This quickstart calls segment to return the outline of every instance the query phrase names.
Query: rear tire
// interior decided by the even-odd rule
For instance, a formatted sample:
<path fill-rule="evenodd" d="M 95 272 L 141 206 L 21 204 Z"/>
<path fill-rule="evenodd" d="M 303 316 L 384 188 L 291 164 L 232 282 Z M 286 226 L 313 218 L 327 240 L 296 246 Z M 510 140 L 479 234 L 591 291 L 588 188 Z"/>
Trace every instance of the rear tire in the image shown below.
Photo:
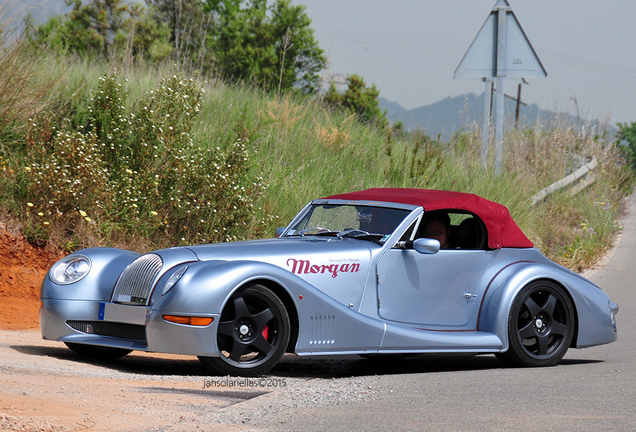
<path fill-rule="evenodd" d="M 562 359 L 571 344 L 574 333 L 575 321 L 573 307 L 568 295 L 564 293 L 562 288 L 554 282 L 545 280 L 532 282 L 522 289 L 513 302 L 509 316 L 508 329 L 509 348 L 507 352 L 495 354 L 500 360 L 512 366 L 533 367 L 554 365 Z"/>
<path fill-rule="evenodd" d="M 218 327 L 217 338 L 219 357 L 199 357 L 201 362 L 222 375 L 245 376 L 259 376 L 270 370 L 279 360 L 286 350 L 290 336 L 290 322 L 288 314 L 282 302 L 271 290 L 261 285 L 252 285 L 235 293 L 222 311 Z"/>

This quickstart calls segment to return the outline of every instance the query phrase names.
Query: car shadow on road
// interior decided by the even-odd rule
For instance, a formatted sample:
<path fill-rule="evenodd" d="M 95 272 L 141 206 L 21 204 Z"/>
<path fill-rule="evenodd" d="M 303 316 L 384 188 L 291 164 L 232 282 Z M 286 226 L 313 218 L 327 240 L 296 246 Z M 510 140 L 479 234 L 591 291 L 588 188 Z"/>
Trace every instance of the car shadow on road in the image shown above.
<path fill-rule="evenodd" d="M 506 367 L 492 355 L 485 356 L 463 355 L 456 356 L 420 355 L 407 357 L 399 355 L 378 355 L 369 357 L 349 356 L 345 358 L 331 357 L 312 358 L 292 356 L 287 356 L 273 369 L 272 374 L 290 377 L 349 377 L 375 375 L 434 373 L 473 370 L 496 369 Z"/>
<path fill-rule="evenodd" d="M 170 376 L 200 376 L 205 377 L 210 376 L 210 372 L 196 357 L 190 356 L 171 355 L 150 353 L 135 351 L 124 357 L 117 359 L 100 359 L 83 356 L 75 353 L 63 346 L 57 347 L 49 347 L 33 345 L 15 345 L 10 348 L 23 354 L 35 356 L 54 358 L 60 360 L 108 368 L 121 373 Z"/>
<path fill-rule="evenodd" d="M 603 360 L 583 359 L 563 359 L 558 363 L 561 365 L 577 365 L 588 364 L 603 363 Z"/>
<path fill-rule="evenodd" d="M 486 370 L 512 368 L 500 362 L 493 354 L 483 355 L 417 355 L 413 356 L 391 355 L 381 355 L 362 357 L 356 355 L 338 356 L 302 357 L 287 353 L 268 375 L 273 376 L 293 378 L 339 378 L 374 375 L 387 375 L 433 373 Z M 48 347 L 32 345 L 11 346 L 11 348 L 21 353 L 29 355 L 55 358 L 61 360 L 105 367 L 121 373 L 132 374 L 171 376 L 196 376 L 207 377 L 214 376 L 213 372 L 206 368 L 196 357 L 138 352 L 134 352 L 125 357 L 114 360 L 103 360 L 81 356 L 64 347 Z M 563 366 L 569 366 L 598 363 L 603 361 L 587 359 L 563 359 L 559 364 Z"/>
<path fill-rule="evenodd" d="M 289 377 L 338 378 L 375 375 L 413 374 L 502 369 L 516 369 L 501 362 L 493 354 L 475 355 L 419 355 L 406 357 L 398 355 L 383 355 L 366 358 L 355 356 L 350 356 L 346 358 L 312 358 L 293 356 L 285 356 L 270 373 L 274 375 Z M 602 360 L 572 359 L 564 359 L 556 366 L 569 366 L 598 363 Z"/>

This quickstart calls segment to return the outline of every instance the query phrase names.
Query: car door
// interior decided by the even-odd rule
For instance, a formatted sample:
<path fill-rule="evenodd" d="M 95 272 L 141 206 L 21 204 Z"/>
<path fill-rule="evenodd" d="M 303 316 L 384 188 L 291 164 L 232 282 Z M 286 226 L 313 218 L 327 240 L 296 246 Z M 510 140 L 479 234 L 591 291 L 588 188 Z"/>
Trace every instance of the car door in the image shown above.
<path fill-rule="evenodd" d="M 481 250 L 441 250 L 436 254 L 421 254 L 413 250 L 390 249 L 380 260 L 377 266 L 378 282 L 378 296 L 379 314 L 384 319 L 423 326 L 427 328 L 438 329 L 475 330 L 480 304 L 488 282 L 485 278 L 485 271 L 493 258 L 493 252 Z"/>
<path fill-rule="evenodd" d="M 421 326 L 425 328 L 445 330 L 475 330 L 479 310 L 489 279 L 493 275 L 488 270 L 497 256 L 497 252 L 478 248 L 477 243 L 485 245 L 485 229 L 479 241 L 469 249 L 457 247 L 441 250 L 434 254 L 423 254 L 411 249 L 389 249 L 377 263 L 378 299 L 379 314 L 383 319 Z M 461 220 L 475 215 L 455 214 L 450 219 L 455 221 L 451 229 L 456 234 L 460 234 Z M 415 237 L 423 236 L 420 232 Z"/>

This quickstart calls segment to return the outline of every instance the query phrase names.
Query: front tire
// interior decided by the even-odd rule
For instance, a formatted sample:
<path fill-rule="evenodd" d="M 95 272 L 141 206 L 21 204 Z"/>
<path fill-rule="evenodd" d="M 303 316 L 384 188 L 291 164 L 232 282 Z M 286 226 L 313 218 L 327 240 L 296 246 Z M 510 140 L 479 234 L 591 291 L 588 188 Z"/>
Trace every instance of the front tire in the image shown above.
<path fill-rule="evenodd" d="M 288 314 L 282 302 L 272 291 L 261 285 L 252 285 L 235 293 L 222 311 L 218 328 L 217 339 L 219 357 L 199 357 L 202 363 L 211 368 L 222 375 L 245 376 L 259 376 L 270 370 L 279 360 L 286 350 L 290 336 L 290 322 Z"/>
<path fill-rule="evenodd" d="M 552 281 L 535 281 L 523 288 L 514 300 L 510 313 L 508 323 L 508 330 L 509 348 L 507 352 L 497 354 L 498 358 L 505 363 L 514 366 L 533 367 L 554 365 L 560 361 L 568 350 L 574 334 L 575 320 L 573 307 L 568 295 L 563 292 L 562 288 Z"/>

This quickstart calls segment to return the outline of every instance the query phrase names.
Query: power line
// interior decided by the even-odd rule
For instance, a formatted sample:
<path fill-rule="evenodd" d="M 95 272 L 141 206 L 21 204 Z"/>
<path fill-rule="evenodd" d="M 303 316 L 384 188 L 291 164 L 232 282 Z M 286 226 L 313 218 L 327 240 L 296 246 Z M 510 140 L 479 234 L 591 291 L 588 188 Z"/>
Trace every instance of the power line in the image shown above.
<path fill-rule="evenodd" d="M 420 33 L 406 33 L 390 32 L 372 31 L 358 30 L 335 28 L 316 27 L 316 30 L 328 32 L 335 32 L 351 34 L 365 35 L 369 37 L 386 36 L 392 37 L 396 36 L 400 38 L 406 38 L 418 40 L 422 38 L 431 39 L 437 39 L 444 41 L 455 39 L 459 42 L 470 42 L 471 39 L 463 36 L 451 35 L 448 34 L 442 35 L 435 33 L 435 35 L 424 35 Z"/>
<path fill-rule="evenodd" d="M 612 73 L 629 77 L 633 77 L 636 76 L 636 68 L 632 68 L 610 64 L 592 60 L 588 58 L 583 58 L 565 54 L 558 53 L 553 51 L 538 49 L 537 51 L 547 58 L 550 58 L 552 62 L 605 73 Z"/>
<path fill-rule="evenodd" d="M 342 42 L 370 46 L 380 46 L 427 51 L 463 54 L 470 45 L 472 39 L 460 36 L 450 35 L 426 35 L 411 33 L 385 32 L 375 32 L 359 30 L 348 30 L 332 28 L 319 28 L 320 32 L 326 32 L 323 41 Z M 606 74 L 612 74 L 631 78 L 636 77 L 636 68 L 632 68 L 593 60 L 543 49 L 537 49 L 542 58 L 550 62 L 576 68 L 599 72 Z"/>

